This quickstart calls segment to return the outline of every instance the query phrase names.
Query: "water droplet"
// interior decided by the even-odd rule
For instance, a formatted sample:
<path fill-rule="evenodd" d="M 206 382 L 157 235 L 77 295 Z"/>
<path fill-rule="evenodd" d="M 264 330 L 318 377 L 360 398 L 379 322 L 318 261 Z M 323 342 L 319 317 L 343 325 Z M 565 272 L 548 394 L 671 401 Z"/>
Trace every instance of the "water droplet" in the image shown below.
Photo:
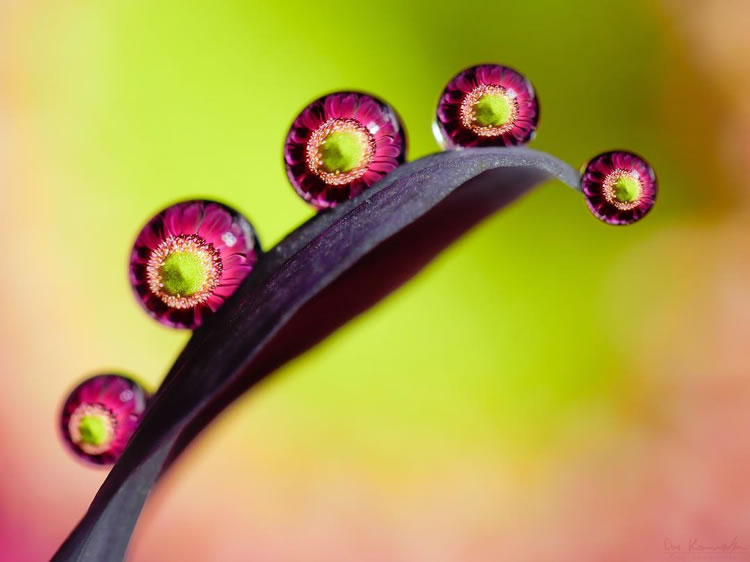
<path fill-rule="evenodd" d="M 439 143 L 446 149 L 481 146 L 509 146 L 525 144 L 535 136 L 539 115 L 539 105 L 532 85 L 522 74 L 508 67 L 495 64 L 486 64 L 467 68 L 454 77 L 445 88 L 439 100 L 433 130 Z"/>
<path fill-rule="evenodd" d="M 257 261 L 260 248 L 251 225 L 242 215 L 227 206 L 212 201 L 194 200 L 175 204 L 161 211 L 146 224 L 136 239 L 130 260 L 130 279 L 137 299 L 152 317 L 170 327 L 192 329 L 198 327 L 207 317 L 211 316 L 252 270 Z M 237 254 L 244 255 L 244 260 L 226 259 Z"/>
<path fill-rule="evenodd" d="M 104 465 L 113 463 L 119 458 L 125 446 L 137 427 L 149 397 L 145 390 L 136 382 L 129 377 L 113 374 L 102 374 L 84 380 L 69 394 L 62 407 L 60 423 L 63 439 L 73 453 L 78 457 L 94 464 Z"/>
<path fill-rule="evenodd" d="M 355 197 L 381 179 L 406 160 L 406 140 L 404 128 L 393 109 L 387 104 L 372 96 L 356 92 L 338 92 L 321 98 L 308 105 L 295 119 L 287 136 L 284 149 L 285 165 L 288 177 L 294 189 L 303 199 L 319 209 L 335 206 L 339 202 Z"/>

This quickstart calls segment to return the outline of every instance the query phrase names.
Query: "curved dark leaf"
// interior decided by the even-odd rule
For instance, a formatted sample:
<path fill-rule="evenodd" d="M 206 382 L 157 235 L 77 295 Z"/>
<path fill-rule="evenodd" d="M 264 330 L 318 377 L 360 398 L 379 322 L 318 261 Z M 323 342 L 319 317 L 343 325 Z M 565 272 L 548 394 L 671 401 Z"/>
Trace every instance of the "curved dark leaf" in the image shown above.
<path fill-rule="evenodd" d="M 361 196 L 315 216 L 285 238 L 261 258 L 253 273 L 217 313 L 196 331 L 157 392 L 129 446 L 106 479 L 84 517 L 58 551 L 53 560 L 105 562 L 122 560 L 143 504 L 160 475 L 207 424 L 234 399 L 273 370 L 308 349 L 350 319 L 365 310 L 413 276 L 439 252 L 475 224 L 541 182 L 554 177 L 578 190 L 579 175 L 570 166 L 547 154 L 523 148 L 484 148 L 435 154 L 402 166 Z"/>

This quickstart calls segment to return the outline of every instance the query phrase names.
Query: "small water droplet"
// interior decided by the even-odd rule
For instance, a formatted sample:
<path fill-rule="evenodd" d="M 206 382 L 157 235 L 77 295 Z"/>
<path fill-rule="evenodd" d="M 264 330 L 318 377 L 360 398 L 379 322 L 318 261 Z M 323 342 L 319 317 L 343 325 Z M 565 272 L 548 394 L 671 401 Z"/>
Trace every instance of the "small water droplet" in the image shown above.
<path fill-rule="evenodd" d="M 103 374 L 86 379 L 71 392 L 63 405 L 60 422 L 63 439 L 75 456 L 95 464 L 106 465 L 114 463 L 122 453 L 124 446 L 137 427 L 148 400 L 148 393 L 137 383 L 128 377 L 114 374 Z M 91 416 L 99 417 L 99 426 L 91 426 Z M 92 431 L 99 430 L 101 434 L 92 439 Z"/>
<path fill-rule="evenodd" d="M 225 277 L 239 281 L 249 273 L 257 260 L 260 249 L 250 223 L 236 211 L 225 205 L 206 200 L 190 200 L 177 203 L 163 210 L 149 221 L 137 237 L 131 256 L 130 277 L 136 298 L 151 316 L 161 323 L 174 328 L 194 329 L 215 311 L 227 295 L 226 286 L 220 298 L 215 291 Z M 202 225 L 231 224 L 231 231 L 202 227 Z M 236 252 L 245 259 L 226 260 L 227 255 Z"/>

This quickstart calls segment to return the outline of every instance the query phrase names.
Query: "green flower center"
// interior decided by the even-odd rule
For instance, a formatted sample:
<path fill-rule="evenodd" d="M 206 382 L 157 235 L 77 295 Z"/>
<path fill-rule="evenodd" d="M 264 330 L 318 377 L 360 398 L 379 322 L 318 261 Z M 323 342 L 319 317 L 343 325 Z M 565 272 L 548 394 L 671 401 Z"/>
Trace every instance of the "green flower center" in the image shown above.
<path fill-rule="evenodd" d="M 334 131 L 328 134 L 320 145 L 319 151 L 322 165 L 326 171 L 331 172 L 347 173 L 356 168 L 362 160 L 364 151 L 363 150 L 361 135 L 356 131 Z"/>
<path fill-rule="evenodd" d="M 632 175 L 623 175 L 616 180 L 612 185 L 612 194 L 616 201 L 627 204 L 635 202 L 640 198 L 642 187 L 640 180 Z"/>
<path fill-rule="evenodd" d="M 168 256 L 164 261 L 159 270 L 163 291 L 172 296 L 190 296 L 202 290 L 206 282 L 207 273 L 203 257 L 195 253 L 189 252 L 175 252 Z"/>
<path fill-rule="evenodd" d="M 489 93 L 480 97 L 476 102 L 473 107 L 475 122 L 482 127 L 500 127 L 509 123 L 513 115 L 513 106 L 512 101 L 507 96 L 499 94 Z"/>
<path fill-rule="evenodd" d="M 80 442 L 88 445 L 97 446 L 104 445 L 109 438 L 110 432 L 109 421 L 100 415 L 94 414 L 89 414 L 82 417 L 77 428 L 80 434 Z"/>

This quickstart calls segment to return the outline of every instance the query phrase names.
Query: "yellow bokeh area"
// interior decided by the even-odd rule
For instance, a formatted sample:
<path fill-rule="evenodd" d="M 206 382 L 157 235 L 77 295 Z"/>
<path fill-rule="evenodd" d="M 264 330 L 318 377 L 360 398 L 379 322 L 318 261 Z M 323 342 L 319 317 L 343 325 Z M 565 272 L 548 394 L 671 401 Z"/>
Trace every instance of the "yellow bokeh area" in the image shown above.
<path fill-rule="evenodd" d="M 155 389 L 190 335 L 160 327 L 138 307 L 127 281 L 127 258 L 136 234 L 154 212 L 189 197 L 219 200 L 248 215 L 266 249 L 313 214 L 289 186 L 282 164 L 283 141 L 294 116 L 310 101 L 333 90 L 354 89 L 375 94 L 392 104 L 405 122 L 411 160 L 439 150 L 430 129 L 440 90 L 458 70 L 484 61 L 510 65 L 528 76 L 540 97 L 541 120 L 533 146 L 578 166 L 599 152 L 622 147 L 645 155 L 657 171 L 661 190 L 652 215 L 632 227 L 610 227 L 591 217 L 580 195 L 557 183 L 546 184 L 467 234 L 406 286 L 250 391 L 206 430 L 149 500 L 131 548 L 133 561 L 425 561 L 650 560 L 663 555 L 666 540 L 686 550 L 692 537 L 708 546 L 736 540 L 750 549 L 749 515 L 742 509 L 750 451 L 742 442 L 750 395 L 750 362 L 744 354 L 750 321 L 747 197 L 750 75 L 741 69 L 750 52 L 742 25 L 750 16 L 741 3 L 589 0 L 517 2 L 260 2 L 249 0 L 112 0 L 67 2 L 12 0 L 0 3 L 0 377 L 0 560 L 47 560 L 83 514 L 106 474 L 70 458 L 57 430 L 60 402 L 80 378 L 106 370 L 133 374 Z"/>

